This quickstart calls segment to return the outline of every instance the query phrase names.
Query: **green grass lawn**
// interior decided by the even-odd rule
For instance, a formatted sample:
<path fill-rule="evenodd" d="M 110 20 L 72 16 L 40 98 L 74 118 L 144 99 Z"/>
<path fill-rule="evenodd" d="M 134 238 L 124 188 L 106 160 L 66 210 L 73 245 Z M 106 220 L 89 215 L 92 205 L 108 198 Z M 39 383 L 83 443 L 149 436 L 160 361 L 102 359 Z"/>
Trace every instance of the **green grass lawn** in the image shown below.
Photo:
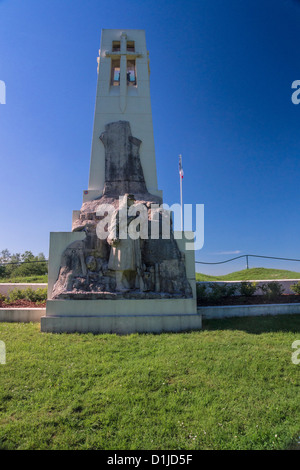
<path fill-rule="evenodd" d="M 0 366 L 0 449 L 148 449 L 152 450 L 233 449 L 285 449 L 294 447 L 300 432 L 299 399 L 299 378 L 300 366 L 291 362 L 291 343 L 300 338 L 300 316 L 278 316 L 206 321 L 203 331 L 174 334 L 136 334 L 127 336 L 80 334 L 54 334 L 40 333 L 38 324 L 0 323 L 0 339 L 6 343 L 7 364 Z"/>
<path fill-rule="evenodd" d="M 9 278 L 0 278 L 0 283 L 47 283 L 48 281 L 48 276 L 46 275 L 34 275 L 32 276 L 21 277 Z"/>
<path fill-rule="evenodd" d="M 256 280 L 291 279 L 300 279 L 300 273 L 291 271 L 277 269 L 257 268 L 252 268 L 235 272 L 220 276 L 216 276 L 208 275 L 200 273 L 196 273 L 196 281 L 227 281 L 250 280 Z"/>

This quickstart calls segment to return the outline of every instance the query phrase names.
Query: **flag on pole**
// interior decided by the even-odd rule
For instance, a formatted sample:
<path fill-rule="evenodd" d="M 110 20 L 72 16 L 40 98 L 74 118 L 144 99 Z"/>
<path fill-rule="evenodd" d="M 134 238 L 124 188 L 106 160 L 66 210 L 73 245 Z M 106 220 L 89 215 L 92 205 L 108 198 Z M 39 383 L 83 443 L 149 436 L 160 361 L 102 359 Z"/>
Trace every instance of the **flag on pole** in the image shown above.
<path fill-rule="evenodd" d="M 184 174 L 182 164 L 182 155 L 179 155 L 179 174 L 182 179 L 183 179 Z"/>
<path fill-rule="evenodd" d="M 183 175 L 182 160 L 182 156 L 180 153 L 179 158 L 179 166 L 180 184 L 180 197 L 181 215 L 181 231 L 183 231 L 183 201 L 182 190 L 183 182 L 182 184 Z"/>

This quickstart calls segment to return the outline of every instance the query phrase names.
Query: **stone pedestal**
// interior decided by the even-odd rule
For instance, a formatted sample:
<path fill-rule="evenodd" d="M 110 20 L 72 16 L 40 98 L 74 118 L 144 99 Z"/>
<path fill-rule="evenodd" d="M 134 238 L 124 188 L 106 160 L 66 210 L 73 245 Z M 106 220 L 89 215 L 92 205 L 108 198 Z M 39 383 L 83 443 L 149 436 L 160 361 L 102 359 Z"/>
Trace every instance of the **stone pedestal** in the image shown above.
<path fill-rule="evenodd" d="M 153 333 L 186 331 L 196 329 L 201 329 L 202 324 L 201 315 L 194 313 L 186 313 L 190 311 L 195 311 L 193 303 L 190 299 L 184 299 L 180 301 L 172 299 L 166 300 L 156 300 L 79 300 L 56 300 L 47 302 L 46 316 L 41 318 L 41 331 L 46 332 L 58 333 L 65 332 L 69 333 L 78 332 L 129 334 L 138 332 L 141 333 Z"/>

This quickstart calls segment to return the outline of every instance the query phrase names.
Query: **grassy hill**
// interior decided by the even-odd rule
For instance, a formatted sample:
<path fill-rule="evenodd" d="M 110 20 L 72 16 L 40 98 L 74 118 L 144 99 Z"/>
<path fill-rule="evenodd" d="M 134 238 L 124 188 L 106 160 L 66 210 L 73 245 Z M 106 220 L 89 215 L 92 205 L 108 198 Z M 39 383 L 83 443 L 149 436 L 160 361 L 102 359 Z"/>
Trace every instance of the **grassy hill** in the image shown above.
<path fill-rule="evenodd" d="M 251 269 L 247 269 L 231 273 L 225 275 L 217 276 L 208 275 L 200 273 L 196 273 L 196 281 L 228 281 L 251 280 L 257 280 L 296 279 L 300 279 L 300 273 L 286 270 L 275 269 L 259 268 L 253 268 Z"/>
<path fill-rule="evenodd" d="M 238 271 L 224 275 L 216 276 L 203 274 L 201 273 L 196 273 L 196 281 L 227 281 L 250 280 L 294 279 L 300 279 L 300 273 L 286 270 L 275 269 L 259 268 L 253 268 L 251 269 Z M 1 278 L 0 283 L 48 283 L 48 275 L 40 276 L 34 275 L 36 276 L 31 276 L 12 278 Z"/>
<path fill-rule="evenodd" d="M 47 283 L 48 281 L 48 276 L 46 275 L 33 275 L 32 276 L 14 277 L 8 278 L 2 277 L 4 278 L 0 278 L 0 283 Z"/>

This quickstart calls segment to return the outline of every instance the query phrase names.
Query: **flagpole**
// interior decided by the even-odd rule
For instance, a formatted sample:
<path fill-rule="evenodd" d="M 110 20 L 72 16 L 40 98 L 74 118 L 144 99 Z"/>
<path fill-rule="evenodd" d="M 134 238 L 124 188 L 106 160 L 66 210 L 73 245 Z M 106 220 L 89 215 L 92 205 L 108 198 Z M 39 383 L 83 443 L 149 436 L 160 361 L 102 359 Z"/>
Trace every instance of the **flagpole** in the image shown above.
<path fill-rule="evenodd" d="M 182 181 L 183 177 L 182 172 L 182 156 L 180 153 L 179 158 L 179 168 L 180 186 L 180 196 L 181 214 L 181 230 L 183 233 L 183 202 L 182 185 Z"/>

